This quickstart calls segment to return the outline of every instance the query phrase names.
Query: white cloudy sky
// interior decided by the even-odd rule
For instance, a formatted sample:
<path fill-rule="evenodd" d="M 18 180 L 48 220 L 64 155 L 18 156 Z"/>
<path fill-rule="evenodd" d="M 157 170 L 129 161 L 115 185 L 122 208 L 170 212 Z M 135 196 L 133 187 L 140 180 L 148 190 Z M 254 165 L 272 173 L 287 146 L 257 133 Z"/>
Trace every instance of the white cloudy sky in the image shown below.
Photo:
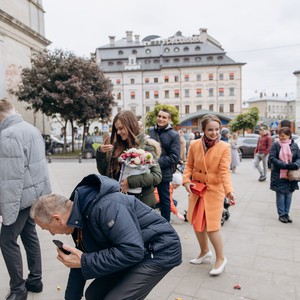
<path fill-rule="evenodd" d="M 210 35 L 219 41 L 229 56 L 236 61 L 248 63 L 243 67 L 243 100 L 256 95 L 255 92 L 276 93 L 283 96 L 286 92 L 296 94 L 296 78 L 292 73 L 300 68 L 300 0 L 208 0 L 100 0 L 43 0 L 43 5 L 46 12 L 45 17 L 45 25 L 46 37 L 53 42 L 50 48 L 60 48 L 72 51 L 79 55 L 87 56 L 98 47 L 108 43 L 108 36 L 112 35 L 119 39 L 126 36 L 125 31 L 130 30 L 139 35 L 141 40 L 148 35 L 154 34 L 166 38 L 180 30 L 185 37 L 200 33 L 198 28 L 207 28 Z"/>

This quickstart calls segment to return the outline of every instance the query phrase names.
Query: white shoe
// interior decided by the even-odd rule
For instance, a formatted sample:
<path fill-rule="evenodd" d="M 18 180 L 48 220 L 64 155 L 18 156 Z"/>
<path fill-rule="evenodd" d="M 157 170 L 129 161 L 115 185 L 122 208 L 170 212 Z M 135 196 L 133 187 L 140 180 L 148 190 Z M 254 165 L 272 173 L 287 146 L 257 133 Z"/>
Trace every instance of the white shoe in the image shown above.
<path fill-rule="evenodd" d="M 178 220 L 184 221 L 185 220 L 184 216 L 180 213 L 179 212 L 175 215 L 180 219 Z"/>
<path fill-rule="evenodd" d="M 224 259 L 224 260 L 220 267 L 216 269 L 213 268 L 210 272 L 210 275 L 215 276 L 216 276 L 222 273 L 224 270 L 227 263 L 227 260 L 225 256 Z"/>
<path fill-rule="evenodd" d="M 197 264 L 197 265 L 202 263 L 206 260 L 210 260 L 212 256 L 212 252 L 209 250 L 204 256 L 190 260 L 190 263 L 193 264 Z"/>

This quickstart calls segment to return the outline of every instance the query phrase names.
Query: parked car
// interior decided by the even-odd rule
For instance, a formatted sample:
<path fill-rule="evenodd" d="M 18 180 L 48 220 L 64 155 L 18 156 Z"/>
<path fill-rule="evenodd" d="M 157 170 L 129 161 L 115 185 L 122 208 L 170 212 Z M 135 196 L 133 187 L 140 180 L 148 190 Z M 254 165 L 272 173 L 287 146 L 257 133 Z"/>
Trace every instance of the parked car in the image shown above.
<path fill-rule="evenodd" d="M 238 142 L 239 147 L 241 154 L 243 158 L 250 157 L 254 157 L 254 153 L 255 149 L 257 146 L 259 135 L 257 136 L 247 136 L 249 135 L 243 137 L 239 137 Z"/>
<path fill-rule="evenodd" d="M 83 144 L 83 157 L 87 159 L 95 158 L 96 156 L 96 152 L 98 148 L 103 142 L 103 136 L 99 135 L 90 135 L 86 137 Z"/>

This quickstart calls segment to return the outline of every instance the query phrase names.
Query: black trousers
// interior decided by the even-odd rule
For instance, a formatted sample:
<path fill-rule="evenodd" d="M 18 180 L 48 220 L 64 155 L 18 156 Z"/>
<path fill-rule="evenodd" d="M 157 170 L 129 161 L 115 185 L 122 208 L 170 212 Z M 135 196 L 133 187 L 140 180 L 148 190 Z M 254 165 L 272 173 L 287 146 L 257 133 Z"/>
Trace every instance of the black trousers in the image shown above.
<path fill-rule="evenodd" d="M 25 281 L 23 278 L 23 268 L 22 257 L 20 247 L 17 242 L 18 237 L 20 236 L 26 252 L 28 269 L 29 269 L 28 281 L 31 285 L 41 281 L 42 276 L 41 263 L 41 255 L 40 246 L 36 230 L 36 224 L 29 214 L 31 208 L 27 208 L 20 211 L 16 222 L 8 226 L 2 224 L 0 235 L 0 246 L 2 253 L 10 278 L 10 290 L 17 293 L 24 291 L 25 287 Z"/>
<path fill-rule="evenodd" d="M 141 300 L 146 298 L 146 297 L 160 280 L 173 268 L 163 269 L 160 267 L 141 263 L 126 270 L 98 278 L 91 283 L 86 291 L 85 296 L 86 300 L 123 300 L 127 299 L 136 300 Z"/>

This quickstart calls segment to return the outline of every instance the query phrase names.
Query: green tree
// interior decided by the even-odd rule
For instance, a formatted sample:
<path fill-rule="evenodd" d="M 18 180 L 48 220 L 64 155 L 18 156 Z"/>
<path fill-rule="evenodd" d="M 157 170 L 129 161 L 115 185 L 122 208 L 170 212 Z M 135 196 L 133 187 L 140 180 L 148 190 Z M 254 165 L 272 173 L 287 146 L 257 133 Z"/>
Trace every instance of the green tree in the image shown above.
<path fill-rule="evenodd" d="M 160 110 L 165 109 L 169 110 L 171 113 L 171 118 L 173 126 L 175 126 L 180 123 L 179 115 L 178 111 L 175 106 L 163 104 L 156 102 L 153 111 L 147 113 L 145 122 L 145 126 L 148 128 L 154 126 L 157 122 L 157 116 Z"/>
<path fill-rule="evenodd" d="M 112 90 L 112 85 L 110 81 L 106 79 L 96 63 L 89 59 L 78 57 L 71 52 L 66 52 L 60 49 L 52 51 L 47 51 L 34 55 L 31 60 L 31 68 L 23 68 L 21 76 L 21 82 L 16 91 L 9 91 L 20 100 L 28 103 L 27 109 L 32 109 L 35 111 L 40 111 L 51 118 L 64 119 L 64 128 L 70 122 L 73 133 L 74 121 L 83 126 L 87 131 L 89 125 L 93 119 L 99 118 L 106 119 L 110 117 L 113 103 Z M 74 149 L 74 140 L 71 141 Z M 65 134 L 65 146 L 66 144 L 66 132 Z"/>
<path fill-rule="evenodd" d="M 230 121 L 228 125 L 232 132 L 236 132 L 237 131 L 242 130 L 244 136 L 245 132 L 245 130 L 249 129 L 253 130 L 255 126 L 256 126 L 259 119 L 259 112 L 258 108 L 254 107 L 249 110 L 249 112 L 242 114 L 237 115 L 234 119 Z"/>

